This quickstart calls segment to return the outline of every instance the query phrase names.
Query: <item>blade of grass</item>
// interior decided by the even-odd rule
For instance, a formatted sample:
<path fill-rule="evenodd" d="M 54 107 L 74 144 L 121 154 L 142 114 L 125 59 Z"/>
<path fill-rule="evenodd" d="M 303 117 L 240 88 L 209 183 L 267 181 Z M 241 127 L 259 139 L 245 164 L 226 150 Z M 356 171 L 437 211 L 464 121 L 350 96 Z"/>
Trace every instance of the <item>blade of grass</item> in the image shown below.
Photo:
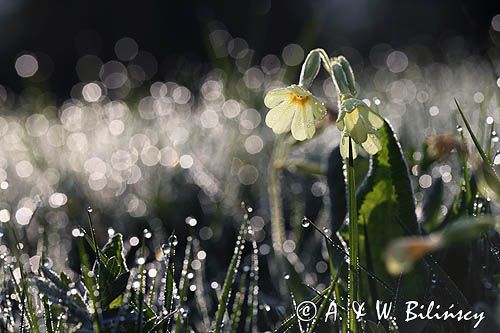
<path fill-rule="evenodd" d="M 185 253 L 179 286 L 179 303 L 178 305 L 179 309 L 182 309 L 187 299 L 187 294 L 189 282 L 188 277 L 188 270 L 190 266 L 191 262 L 192 242 L 192 238 L 190 235 L 187 240 L 187 244 L 186 246 Z M 179 333 L 182 325 L 182 318 L 183 314 L 180 310 L 176 316 L 176 319 L 174 328 L 174 332 Z"/>
<path fill-rule="evenodd" d="M 375 274 L 370 271 L 364 266 L 358 262 L 358 268 L 359 268 L 363 271 L 371 278 L 375 280 L 383 287 L 393 294 L 395 293 L 395 290 Z M 335 243 L 329 236 L 325 234 L 323 230 L 322 230 L 314 223 L 310 220 L 306 218 L 305 218 L 326 240 L 329 245 L 336 248 L 341 251 L 342 255 L 348 256 L 348 252 L 343 248 Z"/>
<path fill-rule="evenodd" d="M 93 327 L 95 332 L 98 333 L 102 332 L 102 324 L 101 313 L 98 300 L 94 293 L 97 289 L 93 273 L 91 269 L 87 254 L 84 250 L 83 242 L 82 237 L 78 237 L 76 241 L 77 245 L 78 252 L 81 260 L 82 268 L 82 278 L 86 287 L 88 290 L 88 297 L 90 298 L 93 309 Z"/>
<path fill-rule="evenodd" d="M 210 321 L 208 311 L 208 306 L 206 296 L 205 298 L 206 293 L 205 288 L 204 281 L 206 281 L 205 272 L 205 263 L 206 257 L 204 258 L 197 258 L 200 262 L 200 268 L 194 276 L 196 288 L 195 293 L 195 302 L 202 319 L 202 325 L 204 331 L 210 331 Z M 201 251 L 200 245 L 200 241 L 194 237 L 193 242 L 193 253 L 197 254 Z"/>
<path fill-rule="evenodd" d="M 293 311 L 294 313 L 298 313 L 298 310 L 296 301 L 295 296 L 293 292 L 290 292 L 290 297 L 292 304 Z M 305 333 L 303 326 L 303 324 L 302 320 L 298 320 L 299 328 L 300 333 Z M 306 324 L 307 326 L 307 323 Z"/>
<path fill-rule="evenodd" d="M 462 155 L 464 156 L 461 156 L 463 172 L 465 190 L 465 194 L 466 206 L 468 207 L 472 207 L 471 203 L 473 197 L 471 189 L 469 172 L 466 154 Z M 464 146 L 465 148 L 466 146 L 466 140 L 463 131 L 464 130 L 460 131 L 461 140 Z"/>
<path fill-rule="evenodd" d="M 43 295 L 42 300 L 44 308 L 45 324 L 47 333 L 54 333 L 53 324 L 52 326 L 53 321 L 53 317 L 51 309 L 48 301 L 46 297 L 44 296 Z"/>
<path fill-rule="evenodd" d="M 234 253 L 227 271 L 223 286 L 222 293 L 219 302 L 213 327 L 212 332 L 216 333 L 220 333 L 222 329 L 223 320 L 228 304 L 232 291 L 233 284 L 235 275 L 238 272 L 240 264 L 242 252 L 244 248 L 245 239 L 244 238 L 246 234 L 248 227 L 248 217 L 246 216 L 240 230 L 234 250 Z"/>
<path fill-rule="evenodd" d="M 344 266 L 345 266 L 343 262 L 342 264 L 339 268 L 337 273 L 335 277 L 331 282 L 328 293 L 325 296 L 319 307 L 318 311 L 309 328 L 308 333 L 312 333 L 316 332 L 316 329 L 319 323 L 323 318 L 323 316 L 325 312 L 329 306 L 331 302 L 330 299 L 335 290 L 335 287 L 342 273 Z"/>
<path fill-rule="evenodd" d="M 470 124 L 467 120 L 458 102 L 455 97 L 455 102 L 459 112 L 470 135 L 473 141 L 475 146 L 484 162 L 491 168 L 491 162 L 489 158 L 484 151 L 482 147 L 471 128 Z M 494 170 L 493 169 L 493 174 L 495 174 Z"/>
<path fill-rule="evenodd" d="M 175 248 L 177 244 L 177 239 L 174 233 L 169 238 L 169 240 L 166 246 L 163 250 L 164 259 L 166 267 L 165 275 L 164 298 L 164 312 L 168 313 L 172 312 L 173 307 L 174 285 L 174 276 L 175 266 L 174 264 Z M 164 323 L 163 330 L 167 331 L 169 324 L 169 319 Z"/>
<path fill-rule="evenodd" d="M 491 151 L 494 133 L 495 133 L 495 124 L 493 121 L 490 125 L 489 134 L 487 137 L 487 143 L 486 152 L 488 157 L 490 161 L 492 160 Z"/>
<path fill-rule="evenodd" d="M 281 325 L 273 332 L 276 333 L 284 333 L 286 332 L 297 323 L 297 317 L 296 313 L 294 313 L 283 321 Z M 331 287 L 328 287 L 319 294 L 313 297 L 310 301 L 317 305 L 329 291 Z"/>
<path fill-rule="evenodd" d="M 230 329 L 230 333 L 237 333 L 240 322 L 247 287 L 246 279 L 246 275 L 243 275 L 239 282 L 240 288 L 235 297 L 235 301 L 233 305 L 231 322 Z"/>
<path fill-rule="evenodd" d="M 139 267 L 140 282 L 139 287 L 139 292 L 137 300 L 138 306 L 138 311 L 137 316 L 138 314 L 136 325 L 136 332 L 142 333 L 144 328 L 143 321 L 144 317 L 143 308 L 144 310 L 145 295 L 144 291 L 145 287 L 145 270 L 144 263 L 141 263 Z M 144 239 L 142 242 L 140 254 L 141 258 L 144 258 L 144 254 L 145 250 Z"/>
<path fill-rule="evenodd" d="M 160 330 L 165 323 L 169 320 L 177 313 L 178 313 L 178 309 L 177 309 L 172 312 L 160 318 L 156 323 L 148 332 L 149 333 L 155 332 Z M 163 333 L 163 330 L 162 331 Z"/>
<path fill-rule="evenodd" d="M 245 332 L 257 332 L 257 326 L 258 304 L 258 296 L 259 288 L 258 284 L 259 276 L 259 267 L 258 252 L 257 243 L 254 237 L 252 240 L 252 248 L 253 250 L 251 258 L 250 277 L 250 282 L 248 300 L 247 307 L 248 305 L 248 313 L 247 320 L 245 324 Z M 253 231 L 251 228 L 250 232 L 253 236 Z"/>
<path fill-rule="evenodd" d="M 29 298 L 30 293 L 28 291 L 28 280 L 26 276 L 21 258 L 21 252 L 18 246 L 21 244 L 18 237 L 14 226 L 10 220 L 9 225 L 7 229 L 13 239 L 15 243 L 13 247 L 16 261 L 19 265 L 20 275 L 20 280 L 21 286 L 18 285 L 14 275 L 12 269 L 9 268 L 10 270 L 17 289 L 16 291 L 20 299 L 23 303 L 23 311 L 27 309 L 27 317 L 30 328 L 34 333 L 39 333 L 39 328 L 37 324 L 37 316 L 30 297 Z M 31 218 L 32 219 L 35 214 L 34 212 Z"/>

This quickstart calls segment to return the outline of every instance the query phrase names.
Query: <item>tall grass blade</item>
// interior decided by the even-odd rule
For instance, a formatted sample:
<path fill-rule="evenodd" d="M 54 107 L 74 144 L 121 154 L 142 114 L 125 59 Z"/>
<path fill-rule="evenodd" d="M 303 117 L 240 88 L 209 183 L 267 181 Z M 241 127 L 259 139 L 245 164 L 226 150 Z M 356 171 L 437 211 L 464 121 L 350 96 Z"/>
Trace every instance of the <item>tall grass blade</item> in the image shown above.
<path fill-rule="evenodd" d="M 175 285 L 174 278 L 175 266 L 174 262 L 175 250 L 177 243 L 177 237 L 173 233 L 169 238 L 167 245 L 163 249 L 163 254 L 166 267 L 165 275 L 164 298 L 164 311 L 167 313 L 171 313 L 173 309 L 174 291 Z M 169 321 L 167 320 L 164 325 L 163 329 L 167 330 L 169 325 Z"/>
<path fill-rule="evenodd" d="M 244 222 L 241 227 L 239 233 L 236 243 L 231 261 L 227 271 L 222 290 L 221 296 L 219 300 L 218 308 L 216 313 L 215 320 L 213 327 L 212 332 L 216 333 L 220 333 L 222 329 L 223 321 L 224 317 L 233 288 L 233 284 L 235 276 L 239 269 L 241 258 L 242 252 L 244 248 L 245 239 L 244 238 L 246 234 L 248 227 L 248 219 L 249 218 L 245 217 Z"/>
<path fill-rule="evenodd" d="M 335 290 L 336 285 L 342 273 L 345 264 L 343 263 L 339 268 L 335 277 L 331 282 L 328 293 L 324 297 L 321 303 L 317 313 L 311 324 L 309 328 L 308 333 L 315 333 L 319 322 L 323 320 L 326 311 L 331 303 L 331 297 Z"/>
<path fill-rule="evenodd" d="M 250 272 L 250 281 L 247 306 L 248 306 L 248 314 L 247 319 L 245 325 L 245 332 L 257 332 L 258 301 L 259 285 L 258 287 L 259 273 L 259 264 L 257 242 L 252 238 L 252 250 Z M 252 234 L 253 236 L 253 230 L 250 230 Z"/>
<path fill-rule="evenodd" d="M 183 307 L 187 299 L 187 293 L 189 285 L 188 272 L 191 263 L 192 243 L 192 238 L 190 235 L 187 240 L 187 244 L 186 246 L 185 253 L 179 286 L 179 302 L 178 306 L 180 310 L 177 314 L 174 328 L 174 332 L 179 333 L 182 325 Z"/>
<path fill-rule="evenodd" d="M 489 158 L 484 151 L 480 143 L 474 133 L 459 104 L 456 98 L 454 100 L 458 110 L 471 137 L 473 141 L 475 146 L 484 162 L 488 164 L 488 166 L 491 162 Z"/>

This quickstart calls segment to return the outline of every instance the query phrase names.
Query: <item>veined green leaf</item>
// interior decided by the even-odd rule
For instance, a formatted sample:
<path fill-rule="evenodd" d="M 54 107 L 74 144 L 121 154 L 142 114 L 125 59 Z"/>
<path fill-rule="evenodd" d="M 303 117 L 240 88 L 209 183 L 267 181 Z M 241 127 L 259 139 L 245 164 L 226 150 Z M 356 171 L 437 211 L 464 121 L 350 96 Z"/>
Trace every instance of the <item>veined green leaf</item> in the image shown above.
<path fill-rule="evenodd" d="M 402 236 L 419 234 L 412 187 L 407 165 L 402 153 L 400 145 L 390 125 L 386 122 L 379 132 L 382 148 L 377 154 L 371 157 L 371 163 L 369 173 L 360 187 L 357 194 L 360 231 L 359 233 L 360 259 L 361 263 L 377 276 L 381 278 L 391 285 L 392 279 L 386 269 L 383 260 L 383 252 L 390 241 Z M 376 285 L 374 280 L 365 277 L 365 283 L 361 284 L 366 287 L 361 292 L 368 296 L 367 285 L 371 293 L 371 300 L 387 297 L 385 290 Z M 405 277 L 404 283 L 408 286 L 407 291 L 417 291 L 423 284 L 423 277 L 416 272 Z"/>

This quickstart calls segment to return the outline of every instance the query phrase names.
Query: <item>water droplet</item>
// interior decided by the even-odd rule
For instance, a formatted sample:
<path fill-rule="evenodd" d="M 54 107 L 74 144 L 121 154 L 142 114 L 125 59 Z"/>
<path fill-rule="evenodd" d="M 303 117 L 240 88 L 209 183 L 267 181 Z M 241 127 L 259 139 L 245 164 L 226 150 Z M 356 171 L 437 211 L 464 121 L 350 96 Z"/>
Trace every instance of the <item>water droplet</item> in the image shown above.
<path fill-rule="evenodd" d="M 90 213 L 94 212 L 93 211 L 93 208 L 90 206 L 87 207 L 87 212 Z"/>
<path fill-rule="evenodd" d="M 177 246 L 178 242 L 177 236 L 175 235 L 171 235 L 168 240 L 169 244 L 172 246 Z"/>
<path fill-rule="evenodd" d="M 462 126 L 458 125 L 456 127 L 457 132 L 461 133 L 463 130 Z"/>
<path fill-rule="evenodd" d="M 285 280 L 289 280 L 290 279 L 290 275 L 287 273 L 285 273 L 283 277 L 284 277 Z"/>
<path fill-rule="evenodd" d="M 302 227 L 306 228 L 309 227 L 310 224 L 310 220 L 307 218 L 305 216 L 302 220 Z"/>
<path fill-rule="evenodd" d="M 494 130 L 491 134 L 491 141 L 495 143 L 499 141 L 499 139 L 498 135 Z"/>

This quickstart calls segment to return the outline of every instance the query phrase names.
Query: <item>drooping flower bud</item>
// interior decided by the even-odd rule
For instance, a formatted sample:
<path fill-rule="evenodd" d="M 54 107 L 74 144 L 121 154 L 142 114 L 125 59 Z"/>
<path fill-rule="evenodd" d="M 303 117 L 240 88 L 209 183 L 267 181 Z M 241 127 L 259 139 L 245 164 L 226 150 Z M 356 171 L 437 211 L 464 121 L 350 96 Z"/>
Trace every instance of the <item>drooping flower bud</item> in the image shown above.
<path fill-rule="evenodd" d="M 299 82 L 299 85 L 309 88 L 316 77 L 319 71 L 321 65 L 321 61 L 320 54 L 317 50 L 312 50 L 308 55 L 305 60 L 302 66 Z"/>
<path fill-rule="evenodd" d="M 348 79 L 343 67 L 339 61 L 335 58 L 334 58 L 332 62 L 332 74 L 333 74 L 337 89 L 339 94 L 339 98 L 340 100 L 346 97 L 353 97 L 348 80 Z"/>
<path fill-rule="evenodd" d="M 355 79 L 353 71 L 351 66 L 347 59 L 343 56 L 340 56 L 336 58 L 337 60 L 341 65 L 343 69 L 349 86 L 350 92 L 352 96 L 355 96 L 357 92 L 355 86 Z"/>

